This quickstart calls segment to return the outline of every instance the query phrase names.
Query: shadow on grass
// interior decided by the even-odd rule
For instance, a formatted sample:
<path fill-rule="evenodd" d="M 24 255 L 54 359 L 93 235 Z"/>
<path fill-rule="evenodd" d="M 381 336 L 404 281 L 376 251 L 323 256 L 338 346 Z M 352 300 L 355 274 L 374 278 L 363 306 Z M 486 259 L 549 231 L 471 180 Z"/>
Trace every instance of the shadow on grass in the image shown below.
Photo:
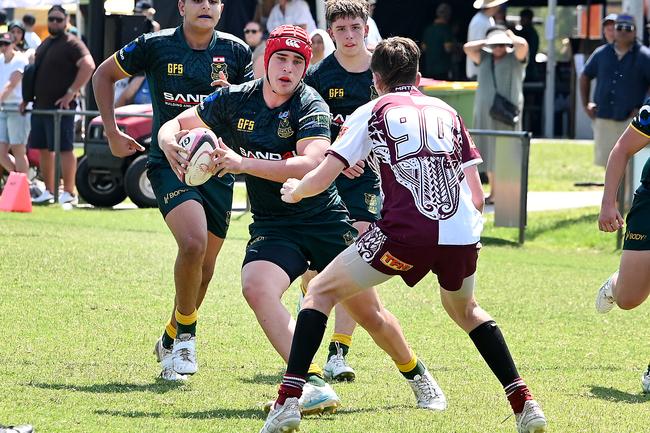
<path fill-rule="evenodd" d="M 247 419 L 264 421 L 266 415 L 261 408 L 250 409 L 224 409 L 220 408 L 211 410 L 192 412 L 186 412 L 166 414 L 159 412 L 127 411 L 105 410 L 95 410 L 94 413 L 99 415 L 128 418 L 156 418 L 209 420 L 216 419 Z M 337 417 L 361 413 L 375 413 L 379 411 L 383 412 L 394 410 L 402 410 L 410 408 L 410 406 L 400 405 L 393 405 L 380 408 L 348 408 L 342 409 L 333 414 L 314 415 L 304 418 L 308 420 L 331 420 Z"/>
<path fill-rule="evenodd" d="M 482 245 L 499 246 L 519 247 L 521 246 L 518 242 L 506 239 L 486 236 L 482 236 L 480 241 Z"/>
<path fill-rule="evenodd" d="M 631 404 L 646 403 L 650 402 L 650 394 L 634 393 L 630 393 L 618 390 L 611 387 L 607 388 L 599 386 L 591 386 L 591 393 L 596 397 L 603 400 L 627 403 Z"/>
<path fill-rule="evenodd" d="M 239 379 L 241 383 L 248 384 L 253 384 L 260 385 L 258 384 L 275 385 L 279 385 L 282 380 L 284 370 L 278 370 L 278 373 L 274 375 L 270 374 L 258 374 L 253 376 L 247 377 L 243 377 Z"/>
<path fill-rule="evenodd" d="M 34 383 L 29 383 L 28 386 L 44 389 L 57 390 L 103 394 L 108 394 L 112 393 L 116 394 L 136 392 L 149 392 L 161 394 L 177 389 L 185 385 L 183 382 L 176 382 L 164 381 L 159 379 L 152 383 L 144 384 L 122 383 L 113 383 L 86 385 L 60 384 Z"/>
<path fill-rule="evenodd" d="M 532 240 L 546 233 L 572 226 L 576 224 L 585 223 L 595 224 L 593 223 L 598 220 L 598 213 L 591 213 L 589 214 L 585 214 L 578 217 L 556 220 L 549 224 L 545 224 L 541 226 L 536 226 L 530 227 L 530 217 L 529 220 L 529 225 L 526 231 L 526 240 Z"/>

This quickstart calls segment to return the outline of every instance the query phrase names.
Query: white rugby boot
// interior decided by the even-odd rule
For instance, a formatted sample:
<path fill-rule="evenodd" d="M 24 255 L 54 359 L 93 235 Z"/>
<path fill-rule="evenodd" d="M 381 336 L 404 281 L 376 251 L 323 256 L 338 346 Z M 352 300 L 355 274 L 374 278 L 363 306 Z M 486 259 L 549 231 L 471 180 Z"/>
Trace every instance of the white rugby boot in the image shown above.
<path fill-rule="evenodd" d="M 547 425 L 547 421 L 541 408 L 535 400 L 529 400 L 525 402 L 524 407 L 521 413 L 515 414 L 516 425 L 518 433 L 542 433 L 546 432 Z"/>
<path fill-rule="evenodd" d="M 353 368 L 348 365 L 338 342 L 335 342 L 337 353 L 329 358 L 323 369 L 324 378 L 329 381 L 353 381 L 355 378 L 355 372 Z"/>
<path fill-rule="evenodd" d="M 195 374 L 198 370 L 198 365 L 196 353 L 196 337 L 188 333 L 179 334 L 174 341 L 172 352 L 173 360 L 173 367 L 175 372 L 182 375 L 190 375 Z"/>
<path fill-rule="evenodd" d="M 181 381 L 188 380 L 186 376 L 177 373 L 174 368 L 172 349 L 166 349 L 162 344 L 162 336 L 156 343 L 153 352 L 161 366 L 161 372 L 159 376 L 162 379 L 168 381 Z"/>
<path fill-rule="evenodd" d="M 260 433 L 292 433 L 298 431 L 301 419 L 301 415 L 299 409 L 298 398 L 292 397 L 294 398 L 287 398 L 284 404 L 280 406 L 271 408 L 264 425 L 260 431 Z"/>
<path fill-rule="evenodd" d="M 650 393 L 650 366 L 649 364 L 647 371 L 643 374 L 642 379 L 642 388 L 644 393 Z"/>
<path fill-rule="evenodd" d="M 307 382 L 303 387 L 303 392 L 298 401 L 301 415 L 305 416 L 326 413 L 335 413 L 338 408 L 341 404 L 340 398 L 329 384 L 325 384 L 325 386 L 316 386 Z M 263 409 L 265 413 L 269 413 L 275 401 L 271 400 L 264 404 Z"/>
<path fill-rule="evenodd" d="M 615 301 L 613 295 L 613 284 L 612 277 L 609 277 L 605 283 L 600 287 L 595 303 L 595 307 L 597 312 L 603 314 L 607 313 L 611 311 L 615 305 Z"/>
<path fill-rule="evenodd" d="M 447 407 L 447 402 L 444 393 L 435 380 L 431 375 L 427 369 L 423 375 L 416 375 L 413 380 L 407 380 L 415 395 L 417 402 L 417 406 L 420 408 L 437 411 L 444 411 Z"/>

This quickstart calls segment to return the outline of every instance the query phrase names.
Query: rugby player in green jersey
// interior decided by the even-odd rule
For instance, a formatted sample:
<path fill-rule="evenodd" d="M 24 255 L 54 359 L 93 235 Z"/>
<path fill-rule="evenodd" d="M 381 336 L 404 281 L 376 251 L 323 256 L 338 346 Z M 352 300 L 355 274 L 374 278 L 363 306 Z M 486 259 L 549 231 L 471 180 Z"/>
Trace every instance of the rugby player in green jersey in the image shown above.
<path fill-rule="evenodd" d="M 152 137 L 147 167 L 147 172 L 161 212 L 178 245 L 178 252 L 174 268 L 175 298 L 173 313 L 154 349 L 162 368 L 161 377 L 167 380 L 180 380 L 197 371 L 195 340 L 196 333 L 197 311 L 201 304 L 214 271 L 216 258 L 225 238 L 231 213 L 233 179 L 231 175 L 212 179 L 202 186 L 190 187 L 180 181 L 159 145 L 157 137 L 159 126 L 185 110 L 198 104 L 217 87 L 241 83 L 252 79 L 251 54 L 245 43 L 232 35 L 213 30 L 220 18 L 223 7 L 221 0 L 179 0 L 177 4 L 184 23 L 176 28 L 140 36 L 102 63 L 93 77 L 93 88 L 112 153 L 119 157 L 128 157 L 143 149 L 133 138 L 117 129 L 114 112 L 114 82 L 144 71 L 150 86 L 154 115 Z"/>
<path fill-rule="evenodd" d="M 295 322 L 280 300 L 292 282 L 307 270 L 308 265 L 321 272 L 335 256 L 353 243 L 357 233 L 350 221 L 334 185 L 297 205 L 284 203 L 281 199 L 279 187 L 290 177 L 300 178 L 319 164 L 330 142 L 330 117 L 327 105 L 315 91 L 302 82 L 311 53 L 309 37 L 302 28 L 294 26 L 281 26 L 274 30 L 267 41 L 265 56 L 265 76 L 261 79 L 219 90 L 211 95 L 197 108 L 186 111 L 160 128 L 159 141 L 167 153 L 176 153 L 172 166 L 180 172 L 187 161 L 177 152 L 182 150 L 176 139 L 187 130 L 202 126 L 210 127 L 222 140 L 214 155 L 214 172 L 220 176 L 244 173 L 254 221 L 249 228 L 250 236 L 241 273 L 243 294 L 270 342 L 286 363 L 288 361 Z M 387 345 L 396 365 L 413 364 L 405 375 L 423 374 L 424 368 L 410 349 L 392 315 L 386 315 L 376 335 L 381 344 Z M 299 404 L 302 414 L 335 409 L 340 403 L 335 393 L 316 373 L 313 363 L 305 377 L 306 384 Z M 372 290 L 345 301 L 346 307 L 354 306 L 356 322 L 372 327 L 381 308 L 376 293 Z M 419 402 L 428 408 L 441 410 L 446 404 L 445 396 L 429 374 L 421 379 L 422 385 L 415 391 Z"/>
<path fill-rule="evenodd" d="M 345 119 L 359 107 L 377 96 L 370 69 L 371 54 L 366 47 L 365 38 L 368 33 L 367 19 L 369 15 L 367 0 L 327 0 L 326 5 L 326 17 L 328 25 L 328 31 L 336 44 L 336 51 L 308 70 L 304 82 L 315 89 L 327 103 L 332 114 L 331 131 L 331 142 L 335 140 Z M 336 179 L 336 186 L 341 197 L 359 234 L 363 234 L 371 224 L 379 219 L 380 201 L 379 179 L 372 169 L 362 169 L 365 164 L 361 160 L 361 164 L 342 174 Z M 327 380 L 354 380 L 355 372 L 345 359 L 352 342 L 352 337 L 356 324 L 342 306 L 338 305 L 335 310 L 336 314 L 334 333 L 329 344 L 327 361 L 323 368 Z M 303 276 L 301 288 L 305 292 L 309 281 L 315 274 L 312 270 Z"/>

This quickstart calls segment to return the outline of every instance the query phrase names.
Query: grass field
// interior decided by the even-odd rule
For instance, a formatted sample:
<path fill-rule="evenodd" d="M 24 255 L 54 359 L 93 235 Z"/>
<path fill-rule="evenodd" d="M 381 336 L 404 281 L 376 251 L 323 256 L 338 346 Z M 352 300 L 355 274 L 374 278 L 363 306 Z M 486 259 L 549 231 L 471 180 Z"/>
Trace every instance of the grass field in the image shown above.
<path fill-rule="evenodd" d="M 0 317 L 4 317 L 5 337 L 0 341 L 1 364 L 0 423 L 33 423 L 40 432 L 257 432 L 264 421 L 261 404 L 274 396 L 284 366 L 264 336 L 240 293 L 239 270 L 247 237 L 248 215 L 235 215 L 199 320 L 199 373 L 186 384 L 176 385 L 156 381 L 158 369 L 151 351 L 171 308 L 174 243 L 156 209 L 113 211 L 82 209 L 67 212 L 56 206 L 35 209 L 32 214 L 0 214 L 0 243 L 4 248 L 0 264 Z M 515 229 L 495 229 L 488 219 L 483 240 L 477 294 L 480 304 L 493 314 L 507 338 L 520 371 L 547 414 L 552 433 L 594 433 L 648 432 L 650 397 L 640 393 L 640 374 L 649 360 L 647 331 L 648 304 L 630 312 L 614 311 L 606 316 L 597 316 L 593 309 L 594 292 L 618 264 L 614 237 L 596 231 L 597 208 L 530 214 L 526 245 L 517 247 Z M 359 373 L 357 382 L 335 386 L 345 405 L 337 414 L 305 419 L 301 431 L 318 433 L 431 432 L 514 432 L 514 422 L 501 388 L 468 339 L 447 317 L 439 301 L 433 278 L 428 278 L 412 290 L 393 278 L 378 290 L 387 307 L 400 318 L 408 340 L 444 388 L 451 406 L 440 414 L 415 409 L 412 393 L 389 359 L 374 345 L 364 330 L 357 330 L 349 360 Z M 298 290 L 293 286 L 284 298 L 293 312 Z M 537 167 L 549 176 L 549 185 L 561 185 L 553 170 Z M 544 164 L 556 164 L 552 157 L 544 157 Z M 316 360 L 324 362 L 325 353 L 322 349 Z"/>

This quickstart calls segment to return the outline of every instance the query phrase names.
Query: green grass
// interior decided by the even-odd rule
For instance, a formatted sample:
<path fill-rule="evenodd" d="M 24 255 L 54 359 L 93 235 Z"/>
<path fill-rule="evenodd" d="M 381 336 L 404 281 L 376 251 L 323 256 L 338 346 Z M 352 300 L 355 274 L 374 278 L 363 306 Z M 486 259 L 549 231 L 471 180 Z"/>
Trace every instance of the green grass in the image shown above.
<path fill-rule="evenodd" d="M 604 182 L 604 168 L 595 166 L 593 162 L 593 141 L 532 140 L 529 164 L 529 191 L 575 191 L 588 190 L 589 188 L 573 186 L 575 182 Z"/>
<path fill-rule="evenodd" d="M 3 375 L 0 397 L 0 423 L 34 423 L 40 432 L 258 432 L 264 419 L 259 406 L 274 395 L 284 366 L 264 336 L 240 293 L 239 270 L 247 237 L 248 215 L 236 216 L 217 264 L 217 272 L 199 317 L 199 372 L 186 384 L 178 386 L 156 381 L 157 367 L 151 351 L 170 310 L 173 290 L 171 271 L 176 247 L 157 210 L 106 211 L 81 209 L 66 212 L 55 206 L 35 209 L 32 214 L 0 214 L 0 243 L 4 248 L 0 264 L 0 311 L 6 335 L 0 342 Z M 640 393 L 640 374 L 647 361 L 647 304 L 632 312 L 615 311 L 604 317 L 595 315 L 592 304 L 595 291 L 619 263 L 612 236 L 596 232 L 597 208 L 570 211 L 530 214 L 527 244 L 515 246 L 516 230 L 486 227 L 479 268 L 478 300 L 501 324 L 521 373 L 541 402 L 554 432 L 646 432 L 650 398 Z M 440 304 L 433 278 L 428 278 L 412 290 L 394 278 L 379 289 L 383 301 L 400 319 L 411 345 L 428 365 L 448 396 L 450 407 L 445 413 L 434 413 L 413 409 L 414 396 L 389 359 L 374 345 L 364 330 L 357 330 L 349 360 L 358 371 L 358 382 L 336 386 L 345 406 L 336 415 L 305 419 L 302 431 L 364 433 L 373 432 L 513 432 L 513 418 L 501 423 L 510 414 L 503 392 L 469 340 L 448 318 Z M 292 312 L 298 290 L 292 287 L 285 298 Z M 323 362 L 323 349 L 316 358 Z"/>

